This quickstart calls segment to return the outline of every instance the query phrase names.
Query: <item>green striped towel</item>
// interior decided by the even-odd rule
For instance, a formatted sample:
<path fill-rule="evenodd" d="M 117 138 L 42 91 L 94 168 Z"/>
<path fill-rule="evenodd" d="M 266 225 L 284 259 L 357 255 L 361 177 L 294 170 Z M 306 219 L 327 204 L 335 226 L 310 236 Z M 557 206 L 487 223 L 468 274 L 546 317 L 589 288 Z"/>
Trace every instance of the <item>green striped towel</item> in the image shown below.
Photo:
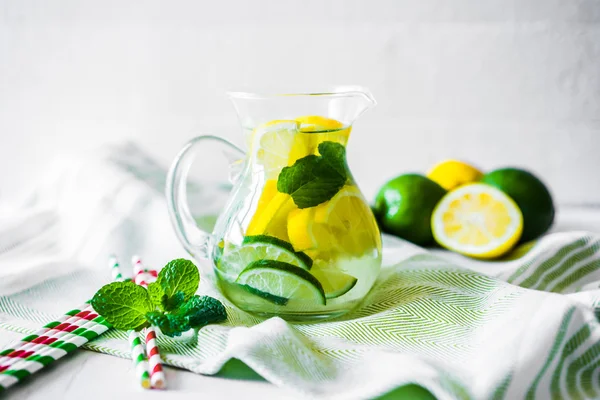
<path fill-rule="evenodd" d="M 180 340 L 158 338 L 165 363 L 203 374 L 216 374 L 229 359 L 238 358 L 273 384 L 287 387 L 310 397 L 341 399 L 371 398 L 408 383 L 422 386 L 439 399 L 495 399 L 600 398 L 600 326 L 597 319 L 600 308 L 600 235 L 583 232 L 549 234 L 511 261 L 477 262 L 438 251 L 431 252 L 390 237 L 384 237 L 384 267 L 376 285 L 359 308 L 344 318 L 310 324 L 292 324 L 275 317 L 264 321 L 234 308 L 213 287 L 209 270 L 204 264 L 200 291 L 221 298 L 228 306 L 229 322 L 203 328 L 196 339 Z M 60 185 L 63 194 L 51 201 L 33 204 L 34 212 L 0 232 L 0 268 L 14 268 L 0 283 L 0 328 L 25 334 L 84 300 L 109 278 L 104 256 L 114 249 L 125 257 L 139 249 L 147 263 L 160 264 L 181 253 L 168 225 L 162 197 L 156 190 L 162 182 L 145 179 L 138 164 L 133 175 L 123 173 L 123 166 L 101 161 L 92 168 L 81 168 Z M 89 349 L 121 357 L 130 357 L 126 333 L 112 330 L 85 346 Z M 87 184 L 85 207 L 65 194 L 71 186 L 79 190 Z M 32 279 L 16 279 L 15 264 Z M 91 185 L 89 176 L 96 177 Z"/>

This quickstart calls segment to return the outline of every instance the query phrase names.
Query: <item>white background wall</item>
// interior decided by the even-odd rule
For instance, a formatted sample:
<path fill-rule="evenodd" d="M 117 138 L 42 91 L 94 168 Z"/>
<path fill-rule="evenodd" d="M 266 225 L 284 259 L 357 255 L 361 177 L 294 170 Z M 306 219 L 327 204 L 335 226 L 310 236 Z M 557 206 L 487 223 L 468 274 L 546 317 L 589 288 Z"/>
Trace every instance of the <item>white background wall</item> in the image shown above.
<path fill-rule="evenodd" d="M 508 165 L 524 166 L 540 174 L 550 185 L 559 203 L 600 203 L 600 0 L 501 0 L 237 1 L 56 1 L 0 0 L 0 201 L 21 188 L 30 187 L 52 157 L 91 148 L 103 143 L 133 138 L 167 164 L 184 142 L 198 132 L 217 132 L 242 142 L 233 110 L 223 92 L 248 86 L 274 90 L 289 83 L 310 89 L 340 84 L 359 84 L 370 88 L 380 104 L 356 123 L 348 152 L 354 175 L 368 196 L 373 196 L 378 186 L 393 175 L 409 171 L 422 171 L 440 159 L 451 157 L 468 159 L 485 169 Z"/>

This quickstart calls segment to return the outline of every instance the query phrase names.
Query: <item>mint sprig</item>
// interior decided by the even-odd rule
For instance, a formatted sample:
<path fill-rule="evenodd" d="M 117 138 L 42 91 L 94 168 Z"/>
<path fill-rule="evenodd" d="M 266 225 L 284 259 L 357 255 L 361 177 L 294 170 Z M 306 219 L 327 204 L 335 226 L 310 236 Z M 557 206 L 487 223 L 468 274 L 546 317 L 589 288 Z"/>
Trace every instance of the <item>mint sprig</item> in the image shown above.
<path fill-rule="evenodd" d="M 91 303 L 95 310 L 116 328 L 126 330 L 139 330 L 150 325 L 158 327 L 163 334 L 171 337 L 178 336 L 190 329 L 198 329 L 208 324 L 224 321 L 227 317 L 225 308 L 218 300 L 208 296 L 199 296 L 195 295 L 199 285 L 200 277 L 197 267 L 189 260 L 177 259 L 168 263 L 159 273 L 156 281 L 149 285 L 147 290 L 131 282 L 116 282 L 103 286 L 94 296 Z"/>
<path fill-rule="evenodd" d="M 294 202 L 300 209 L 313 207 L 331 199 L 343 187 L 347 180 L 346 154 L 344 146 L 336 142 L 324 141 L 318 145 L 319 155 L 309 155 L 299 159 L 291 166 L 283 168 L 278 177 L 277 188 L 279 192 L 290 194 Z"/>

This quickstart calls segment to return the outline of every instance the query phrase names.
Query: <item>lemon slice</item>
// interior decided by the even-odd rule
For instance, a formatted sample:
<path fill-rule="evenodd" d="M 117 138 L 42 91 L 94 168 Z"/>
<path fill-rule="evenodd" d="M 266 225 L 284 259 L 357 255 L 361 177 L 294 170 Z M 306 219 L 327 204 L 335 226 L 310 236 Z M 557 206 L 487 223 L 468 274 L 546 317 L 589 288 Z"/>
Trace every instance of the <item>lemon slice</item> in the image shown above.
<path fill-rule="evenodd" d="M 293 210 L 288 217 L 288 235 L 291 243 L 296 251 L 301 251 L 313 249 L 324 252 L 335 251 L 359 256 L 372 249 L 381 247 L 380 236 L 373 214 L 359 190 L 354 186 L 344 186 L 332 199 L 318 206 L 306 209 Z"/>
<path fill-rule="evenodd" d="M 252 134 L 251 143 L 251 151 L 253 156 L 253 160 L 257 165 L 262 166 L 264 173 L 266 179 L 276 179 L 283 167 L 291 165 L 298 159 L 310 154 L 312 150 L 306 140 L 299 133 L 299 122 L 295 121 L 275 120 L 255 128 Z"/>
<path fill-rule="evenodd" d="M 339 251 L 359 256 L 374 248 L 381 248 L 381 237 L 373 214 L 369 206 L 359 190 L 356 186 L 345 186 L 328 202 L 315 208 L 315 223 L 320 224 L 326 224 L 332 233 L 335 246 Z"/>
<path fill-rule="evenodd" d="M 287 220 L 287 233 L 290 242 L 296 251 L 307 251 L 313 254 L 313 258 L 322 253 L 333 250 L 333 233 L 326 224 L 315 222 L 315 217 L 316 207 L 311 208 L 299 209 L 292 210 L 289 214 Z"/>
<path fill-rule="evenodd" d="M 312 151 L 312 153 L 317 153 L 318 144 L 324 141 L 330 141 L 339 143 L 345 146 L 347 143 L 351 128 L 336 120 L 320 116 L 304 116 L 296 118 L 296 119 L 300 124 L 299 130 L 304 133 L 312 133 L 312 135 L 304 135 L 308 146 Z"/>
<path fill-rule="evenodd" d="M 320 116 L 303 116 L 295 119 L 296 121 L 300 122 L 300 130 L 303 132 L 319 132 L 342 129 L 344 126 L 342 123 L 336 120 Z"/>
<path fill-rule="evenodd" d="M 433 234 L 437 242 L 445 248 L 470 256 L 485 259 L 498 257 L 509 251 L 517 242 L 521 235 L 523 227 L 523 219 L 521 211 L 511 198 L 499 190 L 486 184 L 473 183 L 462 186 L 450 192 L 441 199 L 433 213 L 431 223 Z"/>
<path fill-rule="evenodd" d="M 250 236 L 259 235 L 270 235 L 285 241 L 289 241 L 287 233 L 287 221 L 288 215 L 292 210 L 297 209 L 291 197 L 287 194 L 281 193 L 277 191 L 277 181 L 273 179 L 267 181 L 264 186 L 255 211 L 249 224 L 246 230 L 246 235 Z"/>

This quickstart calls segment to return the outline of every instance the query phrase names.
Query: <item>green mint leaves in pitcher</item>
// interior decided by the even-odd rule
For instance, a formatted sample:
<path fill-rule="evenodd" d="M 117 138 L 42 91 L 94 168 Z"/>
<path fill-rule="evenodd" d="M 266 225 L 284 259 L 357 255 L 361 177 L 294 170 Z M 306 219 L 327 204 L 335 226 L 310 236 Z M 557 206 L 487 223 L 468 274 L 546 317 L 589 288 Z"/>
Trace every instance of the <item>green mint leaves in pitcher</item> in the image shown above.
<path fill-rule="evenodd" d="M 245 154 L 238 148 L 223 139 L 212 136 L 201 136 L 191 141 L 182 151 L 171 168 L 167 185 L 167 197 L 174 227 L 185 248 L 198 259 L 211 259 L 219 288 L 235 304 L 243 310 L 263 316 L 279 316 L 292 320 L 307 320 L 341 315 L 356 306 L 369 291 L 378 275 L 381 263 L 381 240 L 378 228 L 370 208 L 352 177 L 346 157 L 346 147 L 354 120 L 375 103 L 371 95 L 362 90 L 329 93 L 282 95 L 230 94 L 242 125 L 248 150 Z M 232 176 L 233 189 L 211 233 L 201 230 L 190 210 L 195 204 L 188 204 L 186 177 L 194 155 L 201 161 L 217 153 L 224 153 L 238 170 Z M 206 174 L 211 175 L 211 165 L 205 165 Z"/>

